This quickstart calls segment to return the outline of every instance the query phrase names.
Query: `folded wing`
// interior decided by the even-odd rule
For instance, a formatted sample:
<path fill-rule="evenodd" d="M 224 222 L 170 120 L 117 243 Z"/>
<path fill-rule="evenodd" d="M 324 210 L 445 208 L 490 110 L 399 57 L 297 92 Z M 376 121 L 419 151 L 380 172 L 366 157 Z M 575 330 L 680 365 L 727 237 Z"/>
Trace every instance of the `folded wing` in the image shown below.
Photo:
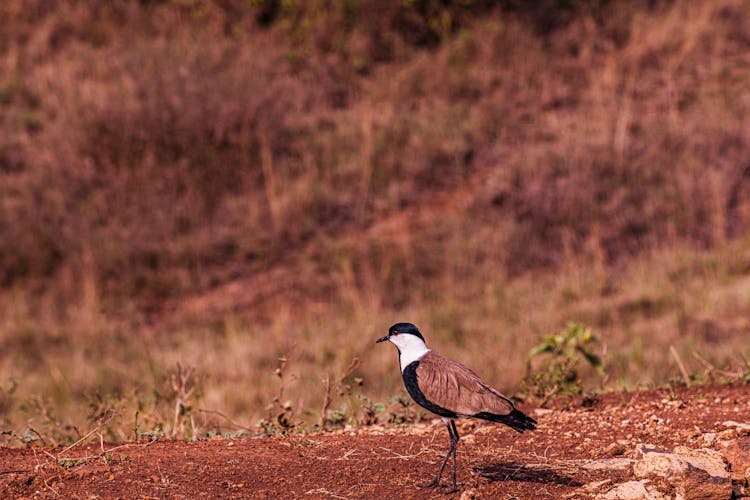
<path fill-rule="evenodd" d="M 486 384 L 471 369 L 431 351 L 419 360 L 419 364 L 416 370 L 418 386 L 428 400 L 441 407 L 451 410 L 460 416 L 473 416 L 479 414 L 490 414 L 500 416 L 508 415 L 514 411 L 513 403 L 507 398 Z"/>

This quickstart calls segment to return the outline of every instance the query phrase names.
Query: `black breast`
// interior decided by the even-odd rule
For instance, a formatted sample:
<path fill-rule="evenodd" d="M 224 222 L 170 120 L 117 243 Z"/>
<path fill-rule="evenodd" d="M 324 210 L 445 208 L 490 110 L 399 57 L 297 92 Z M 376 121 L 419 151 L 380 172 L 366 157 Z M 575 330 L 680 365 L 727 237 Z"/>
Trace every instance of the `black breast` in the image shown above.
<path fill-rule="evenodd" d="M 418 384 L 416 371 L 419 364 L 418 360 L 411 363 L 404 369 L 402 374 L 404 383 L 407 390 L 410 395 L 419 405 L 436 414 L 439 416 L 449 418 L 457 418 L 457 414 L 450 410 L 441 407 L 429 401 L 420 389 Z"/>

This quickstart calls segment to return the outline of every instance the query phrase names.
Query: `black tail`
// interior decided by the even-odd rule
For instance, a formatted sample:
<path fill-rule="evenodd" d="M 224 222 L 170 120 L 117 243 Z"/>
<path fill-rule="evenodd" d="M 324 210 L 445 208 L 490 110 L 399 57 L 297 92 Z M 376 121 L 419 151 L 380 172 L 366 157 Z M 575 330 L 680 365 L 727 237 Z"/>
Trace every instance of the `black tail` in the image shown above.
<path fill-rule="evenodd" d="M 473 415 L 474 417 L 504 424 L 521 433 L 527 430 L 532 430 L 536 429 L 536 420 L 526 415 L 520 411 L 514 408 L 508 415 L 499 415 L 487 412 L 483 412 Z"/>

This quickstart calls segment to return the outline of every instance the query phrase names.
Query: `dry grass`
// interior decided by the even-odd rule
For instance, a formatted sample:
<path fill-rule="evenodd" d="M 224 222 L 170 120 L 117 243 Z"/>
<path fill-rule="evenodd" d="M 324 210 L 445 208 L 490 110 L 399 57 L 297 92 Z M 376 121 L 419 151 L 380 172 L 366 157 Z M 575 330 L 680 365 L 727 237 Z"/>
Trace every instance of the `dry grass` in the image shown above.
<path fill-rule="evenodd" d="M 203 431 L 229 425 L 212 409 L 249 428 L 279 406 L 294 421 L 321 422 L 326 380 L 337 380 L 357 355 L 363 362 L 339 385 L 364 384 L 335 395 L 329 406 L 356 415 L 363 404 L 356 392 L 382 402 L 399 389 L 394 352 L 372 343 L 393 322 L 406 319 L 421 325 L 434 347 L 471 365 L 501 388 L 512 390 L 526 369 L 526 353 L 539 337 L 574 321 L 590 324 L 602 338 L 612 385 L 662 384 L 679 373 L 668 352 L 673 345 L 690 370 L 704 370 L 692 351 L 719 367 L 735 366 L 747 352 L 750 260 L 746 234 L 750 226 L 748 2 L 742 1 L 603 6 L 596 2 L 555 28 L 535 10 L 492 10 L 479 1 L 441 11 L 377 10 L 368 2 L 350 12 L 343 7 L 265 14 L 240 3 L 101 4 L 84 0 L 56 5 L 6 1 L 2 13 L 13 21 L 0 37 L 0 288 L 0 347 L 0 404 L 0 416 L 10 428 L 33 427 L 60 440 L 71 439 L 106 412 L 117 412 L 107 431 L 117 440 L 184 424 L 169 379 L 178 363 L 195 368 L 191 426 Z M 273 373 L 281 356 L 289 359 L 282 379 Z M 272 401 L 281 383 L 288 401 Z"/>

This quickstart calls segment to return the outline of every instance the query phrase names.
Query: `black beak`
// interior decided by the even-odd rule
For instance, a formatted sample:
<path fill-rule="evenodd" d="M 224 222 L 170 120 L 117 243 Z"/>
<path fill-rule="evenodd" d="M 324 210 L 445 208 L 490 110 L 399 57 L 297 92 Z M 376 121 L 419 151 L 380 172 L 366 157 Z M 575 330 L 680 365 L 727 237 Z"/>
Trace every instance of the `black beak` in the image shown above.
<path fill-rule="evenodd" d="M 387 341 L 390 337 L 390 335 L 386 335 L 376 340 L 376 343 L 381 343 L 379 342 Z"/>

